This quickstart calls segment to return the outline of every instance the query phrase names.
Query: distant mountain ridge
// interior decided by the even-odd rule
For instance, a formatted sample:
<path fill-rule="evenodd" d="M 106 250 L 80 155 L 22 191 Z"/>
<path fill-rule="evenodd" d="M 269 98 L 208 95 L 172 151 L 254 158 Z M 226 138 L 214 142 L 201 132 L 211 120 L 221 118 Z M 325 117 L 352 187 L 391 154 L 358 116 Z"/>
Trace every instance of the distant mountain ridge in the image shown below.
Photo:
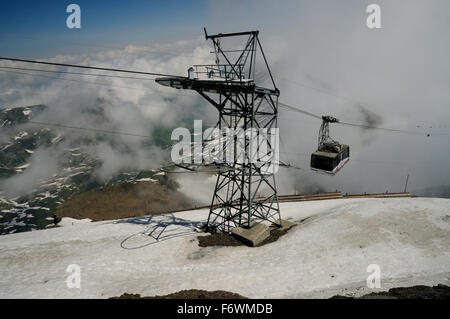
<path fill-rule="evenodd" d="M 29 121 L 38 116 L 48 108 L 44 105 L 31 105 L 33 106 L 17 107 L 0 109 L 0 235 L 17 232 L 53 227 L 57 208 L 69 199 L 79 194 L 87 192 L 100 190 L 107 186 L 123 184 L 148 183 L 158 184 L 162 189 L 171 189 L 172 196 L 182 195 L 175 191 L 179 185 L 165 176 L 154 177 L 156 171 L 149 170 L 145 171 L 131 170 L 119 172 L 106 181 L 97 175 L 97 170 L 102 164 L 100 159 L 94 157 L 85 151 L 84 147 L 91 146 L 97 142 L 95 133 L 92 139 L 84 138 L 67 141 L 65 132 L 57 128 L 50 128 L 37 125 L 26 125 Z M 11 182 L 32 167 L 33 155 L 40 151 L 52 153 L 52 149 L 57 157 L 58 169 L 57 173 L 39 181 L 39 185 L 32 191 L 15 198 L 7 195 Z M 101 121 L 105 121 L 101 106 L 95 106 L 81 111 L 89 112 L 90 116 Z M 113 141 L 114 136 L 97 136 L 103 141 L 109 138 Z M 160 137 L 155 143 L 160 144 L 164 142 Z M 148 194 L 148 199 L 152 199 L 153 194 Z M 157 136 L 161 134 L 158 129 Z"/>

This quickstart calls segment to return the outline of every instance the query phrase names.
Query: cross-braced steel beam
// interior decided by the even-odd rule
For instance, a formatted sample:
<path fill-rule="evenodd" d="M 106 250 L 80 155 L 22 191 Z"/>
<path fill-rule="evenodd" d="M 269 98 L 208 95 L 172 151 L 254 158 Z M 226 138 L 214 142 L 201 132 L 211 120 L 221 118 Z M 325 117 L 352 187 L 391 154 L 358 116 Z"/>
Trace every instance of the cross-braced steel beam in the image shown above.
<path fill-rule="evenodd" d="M 227 154 L 225 162 L 220 164 L 228 168 L 219 172 L 216 183 L 206 226 L 207 230 L 229 232 L 235 227 L 250 227 L 253 223 L 268 222 L 281 226 L 281 221 L 275 177 L 276 167 L 278 163 L 278 134 L 277 127 L 279 90 L 276 86 L 258 36 L 259 32 L 255 31 L 224 34 L 208 35 L 205 29 L 205 37 L 213 43 L 216 64 L 210 65 L 195 65 L 190 71 L 188 78 L 160 78 L 156 80 L 160 84 L 182 89 L 190 89 L 196 91 L 218 110 L 219 116 L 217 127 L 221 132 L 228 130 L 247 132 L 249 130 L 255 134 L 241 138 L 227 136 L 223 148 L 223 154 Z M 242 50 L 225 50 L 222 41 L 241 39 L 246 38 Z M 255 78 L 265 78 L 269 87 L 255 83 Z M 266 154 L 265 158 L 255 158 L 253 150 L 257 149 L 257 154 Z"/>

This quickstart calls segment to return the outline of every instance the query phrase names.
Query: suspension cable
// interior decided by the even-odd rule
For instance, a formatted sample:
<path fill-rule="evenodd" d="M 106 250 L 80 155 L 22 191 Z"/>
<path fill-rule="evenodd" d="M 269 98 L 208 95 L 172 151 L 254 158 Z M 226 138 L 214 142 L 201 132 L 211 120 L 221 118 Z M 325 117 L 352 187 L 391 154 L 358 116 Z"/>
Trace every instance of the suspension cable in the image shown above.
<path fill-rule="evenodd" d="M 18 62 L 38 64 L 66 67 L 89 69 L 107 71 L 126 73 L 159 76 L 163 76 L 183 78 L 185 77 L 179 76 L 153 72 L 148 72 L 129 70 L 110 68 L 90 66 L 61 63 L 58 63 L 46 61 L 41 61 L 22 59 L 4 57 L 0 57 L 0 60 Z"/>

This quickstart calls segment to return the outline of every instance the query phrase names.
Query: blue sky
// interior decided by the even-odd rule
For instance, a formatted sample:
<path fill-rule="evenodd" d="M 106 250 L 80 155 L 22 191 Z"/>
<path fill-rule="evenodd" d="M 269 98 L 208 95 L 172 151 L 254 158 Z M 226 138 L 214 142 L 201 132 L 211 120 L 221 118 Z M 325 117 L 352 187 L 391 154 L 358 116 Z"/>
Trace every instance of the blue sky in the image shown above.
<path fill-rule="evenodd" d="M 308 6 L 314 1 L 283 0 L 281 6 L 278 1 L 264 0 L 70 0 L 47 0 L 43 1 L 29 0 L 15 0 L 2 3 L 0 13 L 0 55 L 27 58 L 51 58 L 58 54 L 76 55 L 101 50 L 101 48 L 83 44 L 123 47 L 130 44 L 147 45 L 164 42 L 169 43 L 178 40 L 188 40 L 203 35 L 203 27 L 207 27 L 210 33 L 239 31 L 259 29 L 263 34 L 274 33 L 283 33 L 294 26 L 299 20 L 299 14 L 309 12 Z M 81 29 L 69 29 L 66 25 L 67 16 L 66 9 L 71 2 L 81 6 Z"/>
<path fill-rule="evenodd" d="M 197 36 L 202 34 L 203 23 L 207 23 L 208 1 L 204 0 L 185 1 L 181 0 L 95 0 L 73 0 L 69 1 L 53 0 L 41 1 L 29 0 L 21 1 L 4 1 L 0 13 L 0 39 L 2 55 L 28 57 L 50 57 L 56 54 L 75 53 L 86 52 L 93 49 L 86 46 L 82 48 L 75 44 L 71 45 L 70 42 L 78 42 L 107 45 L 148 44 L 155 42 L 177 40 Z M 67 29 L 66 24 L 66 6 L 72 3 L 76 3 L 81 7 L 82 29 Z"/>

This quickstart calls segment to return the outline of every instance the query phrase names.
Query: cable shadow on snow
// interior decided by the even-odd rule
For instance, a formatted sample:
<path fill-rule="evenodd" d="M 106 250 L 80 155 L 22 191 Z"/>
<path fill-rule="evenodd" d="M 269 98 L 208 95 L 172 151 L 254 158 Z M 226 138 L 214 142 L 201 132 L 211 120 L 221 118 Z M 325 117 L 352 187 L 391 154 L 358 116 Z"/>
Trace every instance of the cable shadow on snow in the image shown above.
<path fill-rule="evenodd" d="M 157 215 L 153 215 L 127 219 L 115 221 L 114 224 L 119 224 L 128 223 L 145 226 L 145 229 L 126 238 L 120 243 L 121 247 L 129 250 L 142 248 L 162 242 L 174 238 L 202 232 L 200 228 L 204 225 L 204 221 L 193 221 L 173 216 L 175 214 L 159 214 Z"/>

